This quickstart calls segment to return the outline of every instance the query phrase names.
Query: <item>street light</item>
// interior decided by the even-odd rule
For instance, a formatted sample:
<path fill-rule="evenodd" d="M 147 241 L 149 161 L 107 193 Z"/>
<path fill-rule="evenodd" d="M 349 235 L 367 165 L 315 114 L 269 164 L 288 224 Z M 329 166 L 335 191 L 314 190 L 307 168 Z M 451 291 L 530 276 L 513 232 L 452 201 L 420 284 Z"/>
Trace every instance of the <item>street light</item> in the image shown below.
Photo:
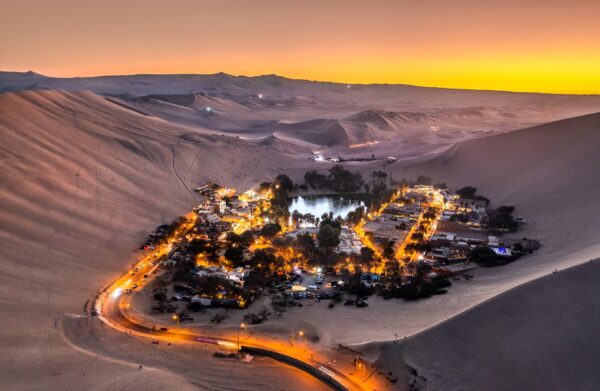
<path fill-rule="evenodd" d="M 363 373 L 363 376 L 366 372 L 366 366 L 361 358 L 357 357 L 355 357 L 353 361 L 355 369 L 355 372 L 357 375 L 360 369 Z"/>
<path fill-rule="evenodd" d="M 237 329 L 237 339 L 238 353 L 240 350 L 240 331 L 241 330 Z M 246 323 L 241 323 L 239 327 L 245 330 L 246 325 L 244 324 Z"/>
<path fill-rule="evenodd" d="M 176 321 L 177 325 L 178 330 L 180 327 L 179 320 L 179 316 L 176 314 L 175 313 L 172 317 L 173 320 Z"/>

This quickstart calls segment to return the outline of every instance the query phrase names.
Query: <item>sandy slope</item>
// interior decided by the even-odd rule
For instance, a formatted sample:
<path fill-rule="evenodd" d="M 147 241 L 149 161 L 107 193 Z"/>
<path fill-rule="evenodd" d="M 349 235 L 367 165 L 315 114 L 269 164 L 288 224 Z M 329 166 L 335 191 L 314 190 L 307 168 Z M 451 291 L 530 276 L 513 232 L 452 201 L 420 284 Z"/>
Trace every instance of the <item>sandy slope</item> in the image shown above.
<path fill-rule="evenodd" d="M 397 175 L 415 175 L 426 174 L 455 186 L 471 185 L 476 186 L 481 194 L 489 195 L 496 205 L 511 204 L 517 207 L 517 213 L 528 216 L 530 221 L 526 234 L 540 238 L 545 246 L 534 259 L 551 255 L 557 257 L 574 255 L 582 251 L 584 259 L 600 247 L 600 176 L 596 175 L 600 163 L 597 151 L 600 146 L 600 113 L 561 121 L 515 132 L 465 142 L 432 161 L 397 169 Z"/>
<path fill-rule="evenodd" d="M 209 179 L 244 188 L 282 172 L 301 173 L 309 164 L 305 152 L 260 132 L 254 142 L 220 135 L 212 129 L 173 123 L 123 106 L 90 92 L 32 91 L 0 95 L 0 200 L 0 236 L 4 245 L 0 258 L 0 341 L 4 353 L 0 359 L 1 386 L 12 389 L 66 388 L 81 389 L 155 389 L 191 387 L 229 389 L 263 389 L 270 387 L 306 389 L 316 387 L 309 378 L 300 384 L 289 384 L 290 373 L 270 362 L 260 362 L 247 371 L 227 372 L 230 364 L 212 360 L 189 363 L 201 351 L 156 352 L 108 330 L 98 330 L 98 325 L 65 314 L 79 314 L 91 294 L 127 266 L 124 261 L 136 257 L 132 249 L 152 227 L 167 222 L 194 204 L 193 185 Z M 530 220 L 526 235 L 541 239 L 544 247 L 534 255 L 499 269 L 476 271 L 473 281 L 456 283 L 447 295 L 413 303 L 371 299 L 367 309 L 345 308 L 327 309 L 325 304 L 291 310 L 282 322 L 306 322 L 322 334 L 324 347 L 341 342 L 353 344 L 412 334 L 524 282 L 597 256 L 600 249 L 600 176 L 596 175 L 600 142 L 598 114 L 519 131 L 465 142 L 432 159 L 424 158 L 383 166 L 397 177 L 427 174 L 453 185 L 474 185 L 497 203 L 511 203 Z M 351 102 L 352 110 L 344 103 L 340 116 L 351 116 L 366 98 L 392 105 L 430 99 L 437 104 L 464 96 L 454 91 L 402 87 L 413 95 L 400 99 L 396 89 L 388 86 L 352 87 L 360 92 L 347 92 L 345 86 L 316 83 L 311 89 L 333 108 L 337 99 Z M 291 89 L 302 96 L 293 104 L 306 105 L 307 83 L 272 77 L 231 80 L 226 74 L 211 79 L 213 91 L 246 91 L 250 88 Z M 123 79 L 68 80 L 72 90 L 83 82 L 90 86 L 109 90 L 118 86 L 153 89 L 142 76 L 130 84 L 119 84 Z M 168 93 L 191 93 L 180 89 L 206 84 L 206 80 L 170 79 Z M 497 104 L 504 93 L 477 94 L 466 92 L 468 99 Z M 541 96 L 539 105 L 566 103 L 579 98 Z M 534 95 L 507 94 L 518 104 L 538 97 Z M 236 382 L 221 382 L 224 375 L 235 373 Z M 36 76 L 39 83 L 66 83 Z M 139 362 L 154 369 L 139 372 Z M 370 165 L 364 168 L 367 173 L 380 166 Z M 167 103 L 195 103 L 184 99 Z"/>
<path fill-rule="evenodd" d="M 503 267 L 473 271 L 474 280 L 455 282 L 447 294 L 415 302 L 407 302 L 370 298 L 368 308 L 328 308 L 326 303 L 309 304 L 302 308 L 289 310 L 289 316 L 310 322 L 321 333 L 324 345 L 340 343 L 351 344 L 388 340 L 412 334 L 442 321 L 509 289 L 552 272 L 556 268 L 563 269 L 597 257 L 600 253 L 600 178 L 595 172 L 600 165 L 597 152 L 600 147 L 600 113 L 571 119 L 505 134 L 464 142 L 430 161 L 417 163 L 399 162 L 393 165 L 371 166 L 364 170 L 366 175 L 378 167 L 394 174 L 394 178 L 415 178 L 419 175 L 431 175 L 438 181 L 444 181 L 455 187 L 470 185 L 478 186 L 481 194 L 489 196 L 496 205 L 515 204 L 518 214 L 525 215 L 529 222 L 525 229 L 517 234 L 540 239 L 544 247 L 535 253 Z"/>
<path fill-rule="evenodd" d="M 598 384 L 597 363 L 599 326 L 597 296 L 599 267 L 597 262 L 554 275 L 520 288 L 421 334 L 408 342 L 405 354 L 409 363 L 419 367 L 421 373 L 434 382 L 434 389 L 596 389 Z M 400 170 L 404 175 L 428 174 L 457 186 L 474 185 L 498 202 L 514 204 L 531 221 L 525 234 L 542 239 L 543 248 L 537 253 L 504 267 L 478 271 L 469 289 L 479 292 L 478 299 L 489 298 L 505 290 L 547 274 L 556 269 L 562 270 L 597 257 L 600 253 L 600 179 L 596 172 L 600 165 L 597 152 L 600 145 L 600 113 L 558 122 L 503 135 L 465 142 L 446 155 L 429 162 Z M 382 347 L 383 355 L 380 361 L 400 372 L 403 368 L 396 345 L 388 344 Z M 455 299 L 468 302 L 475 298 L 466 294 Z"/>
<path fill-rule="evenodd" d="M 235 139 L 204 135 L 195 130 L 169 124 L 164 121 L 134 113 L 91 93 L 71 93 L 56 91 L 39 91 L 0 95 L 0 156 L 2 169 L 0 173 L 0 235 L 3 245 L 0 266 L 0 341 L 3 353 L 0 359 L 0 376 L 3 389 L 160 389 L 190 385 L 189 381 L 160 369 L 139 372 L 137 363 L 145 363 L 146 347 L 136 352 L 141 343 L 128 346 L 127 364 L 112 359 L 111 345 L 86 353 L 72 348 L 63 338 L 62 325 L 66 313 L 81 314 L 86 300 L 100 287 L 127 267 L 127 260 L 135 257 L 134 248 L 152 227 L 170 221 L 179 214 L 188 211 L 194 203 L 193 185 L 209 178 L 241 185 L 255 183 L 270 173 L 270 167 L 281 167 L 285 164 L 277 154 Z M 213 371 L 199 371 L 193 382 L 210 384 Z M 81 332 L 80 344 L 92 343 L 98 337 L 90 332 Z"/>
<path fill-rule="evenodd" d="M 514 130 L 559 119 L 600 111 L 600 96 L 584 96 L 457 90 L 399 85 L 352 85 L 289 79 L 273 75 L 253 77 L 234 76 L 221 73 L 212 75 L 140 75 L 73 78 L 55 78 L 33 73 L 0 72 L 0 92 L 28 89 L 62 89 L 72 91 L 88 90 L 123 101 L 141 111 L 175 123 L 205 127 L 238 134 L 259 133 L 263 136 L 288 130 L 295 139 L 323 146 L 373 140 L 414 139 L 415 132 L 433 142 L 456 141 L 486 132 Z"/>
<path fill-rule="evenodd" d="M 593 390 L 600 388 L 599 362 L 600 358 L 600 306 L 597 295 L 600 288 L 600 259 L 534 281 L 516 288 L 433 329 L 398 344 L 385 344 L 380 346 L 381 352 L 378 362 L 386 371 L 391 370 L 410 384 L 418 377 L 417 388 L 425 390 Z M 404 371 L 405 362 L 417 371 L 417 376 Z M 405 389 L 400 381 L 397 389 Z"/>

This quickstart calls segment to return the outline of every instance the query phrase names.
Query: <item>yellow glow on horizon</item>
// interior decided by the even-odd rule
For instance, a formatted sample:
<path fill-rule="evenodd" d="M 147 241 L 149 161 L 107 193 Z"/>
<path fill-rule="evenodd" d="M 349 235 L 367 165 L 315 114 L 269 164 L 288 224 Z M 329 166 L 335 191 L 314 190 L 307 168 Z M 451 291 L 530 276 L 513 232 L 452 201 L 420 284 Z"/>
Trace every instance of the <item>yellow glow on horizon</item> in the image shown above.
<path fill-rule="evenodd" d="M 588 94 L 600 94 L 600 1 L 594 0 L 547 0 L 542 6 L 538 0 L 458 0 L 451 2 L 440 0 L 417 1 L 383 0 L 372 3 L 342 0 L 306 0 L 299 2 L 272 0 L 254 0 L 251 6 L 245 1 L 181 0 L 176 4 L 157 0 L 145 0 L 143 7 L 132 1 L 106 0 L 102 2 L 84 2 L 73 0 L 7 0 L 3 6 L 4 14 L 10 15 L 0 26 L 0 70 L 33 71 L 50 76 L 64 77 L 133 74 L 225 73 L 252 76 L 272 73 L 291 78 L 346 83 L 384 83 L 453 88 Z"/>

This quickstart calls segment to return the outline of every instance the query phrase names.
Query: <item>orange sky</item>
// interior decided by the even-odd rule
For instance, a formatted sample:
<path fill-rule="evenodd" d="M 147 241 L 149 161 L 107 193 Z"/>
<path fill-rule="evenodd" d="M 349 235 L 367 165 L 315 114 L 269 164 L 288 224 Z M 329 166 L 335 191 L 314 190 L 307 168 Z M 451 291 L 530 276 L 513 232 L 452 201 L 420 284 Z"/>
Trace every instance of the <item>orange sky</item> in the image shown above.
<path fill-rule="evenodd" d="M 371 0 L 367 1 L 303 0 L 223 0 L 219 1 L 185 0 L 158 1 L 152 0 L 38 0 L 0 0 L 0 70 L 31 70 L 51 76 L 80 76 L 140 73 L 227 73 L 252 75 L 274 73 L 294 78 L 363 83 L 380 82 L 463 88 L 572 93 L 600 93 L 600 0 Z"/>

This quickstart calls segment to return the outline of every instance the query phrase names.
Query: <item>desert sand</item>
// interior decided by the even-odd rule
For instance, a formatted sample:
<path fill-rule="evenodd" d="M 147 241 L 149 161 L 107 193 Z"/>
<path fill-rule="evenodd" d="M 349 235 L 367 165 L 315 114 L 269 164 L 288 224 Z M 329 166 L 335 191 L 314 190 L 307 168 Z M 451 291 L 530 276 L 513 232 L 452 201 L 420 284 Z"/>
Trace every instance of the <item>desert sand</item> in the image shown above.
<path fill-rule="evenodd" d="M 402 158 L 396 163 L 374 162 L 351 165 L 365 174 L 379 168 L 393 173 L 395 178 L 429 175 L 452 186 L 474 185 L 497 204 L 513 204 L 530 221 L 524 235 L 542 240 L 542 250 L 507 266 L 473 272 L 474 280 L 455 283 L 446 295 L 411 303 L 373 299 L 369 308 L 328 308 L 323 304 L 293 310 L 272 327 L 289 327 L 300 319 L 320 334 L 323 349 L 340 344 L 362 346 L 370 357 L 402 374 L 405 360 L 438 386 L 447 380 L 457 390 L 477 371 L 473 389 L 483 384 L 493 369 L 489 354 L 497 334 L 477 332 L 487 320 L 476 312 L 500 314 L 512 292 L 490 302 L 495 296 L 536 279 L 560 269 L 555 308 L 566 308 L 573 296 L 585 293 L 572 291 L 582 276 L 597 272 L 597 262 L 563 275 L 562 270 L 585 262 L 600 255 L 600 178 L 597 174 L 600 139 L 600 115 L 599 96 L 569 96 L 432 89 L 404 86 L 352 86 L 291 80 L 277 77 L 239 78 L 222 74 L 207 76 L 145 76 L 59 79 L 33 74 L 0 73 L 0 98 L 0 234 L 4 246 L 0 256 L 1 340 L 0 377 L 4 389 L 317 389 L 322 386 L 310 377 L 266 359 L 245 364 L 213 359 L 210 351 L 194 346 L 152 347 L 145 341 L 122 335 L 83 315 L 83 306 L 97 290 L 121 273 L 139 256 L 134 249 L 151 229 L 189 211 L 197 199 L 192 187 L 209 179 L 243 189 L 285 172 L 299 179 L 307 169 L 326 169 L 330 166 L 306 159 L 317 148 L 332 153 L 394 155 Z M 566 323 L 530 341 L 536 378 L 548 367 L 556 378 L 564 371 L 565 379 L 572 382 L 577 373 L 551 363 L 563 349 L 543 350 L 542 346 L 568 332 L 598 341 L 598 319 L 589 318 L 590 328 L 579 322 Z M 536 306 L 536 283 L 521 286 L 514 294 L 532 298 L 496 330 L 501 336 L 509 322 L 537 325 L 527 317 Z M 470 332 L 455 341 L 467 346 L 464 351 L 448 343 L 439 357 L 437 347 L 423 342 L 426 335 L 448 336 L 457 325 Z M 449 373 L 439 369 L 458 352 L 474 357 L 460 371 Z M 381 143 L 356 150 L 348 150 L 348 143 L 378 137 Z M 391 342 L 365 345 L 420 333 L 403 348 Z M 574 356 L 573 365 L 583 366 L 591 355 Z M 549 322 L 556 314 L 540 311 L 539 319 Z M 523 351 L 506 350 L 506 362 Z M 579 117 L 528 128 L 533 125 L 575 116 Z M 474 309 L 450 321 L 445 321 L 470 308 Z M 510 344 L 519 345 L 522 341 L 506 337 Z M 584 365 L 579 373 L 590 374 Z M 595 384 L 582 381 L 582 388 Z M 204 111 L 209 103 L 213 114 Z"/>
<path fill-rule="evenodd" d="M 381 352 L 378 361 L 384 371 L 392 370 L 418 389 L 435 390 L 512 390 L 517 389 L 540 390 L 591 390 L 599 388 L 598 363 L 600 356 L 600 340 L 597 335 L 600 330 L 599 307 L 596 294 L 600 288 L 600 262 L 596 260 L 527 283 L 496 297 L 485 304 L 474 308 L 430 330 L 395 344 L 386 343 L 365 347 L 366 351 Z M 403 363 L 409 364 L 403 369 Z"/>

